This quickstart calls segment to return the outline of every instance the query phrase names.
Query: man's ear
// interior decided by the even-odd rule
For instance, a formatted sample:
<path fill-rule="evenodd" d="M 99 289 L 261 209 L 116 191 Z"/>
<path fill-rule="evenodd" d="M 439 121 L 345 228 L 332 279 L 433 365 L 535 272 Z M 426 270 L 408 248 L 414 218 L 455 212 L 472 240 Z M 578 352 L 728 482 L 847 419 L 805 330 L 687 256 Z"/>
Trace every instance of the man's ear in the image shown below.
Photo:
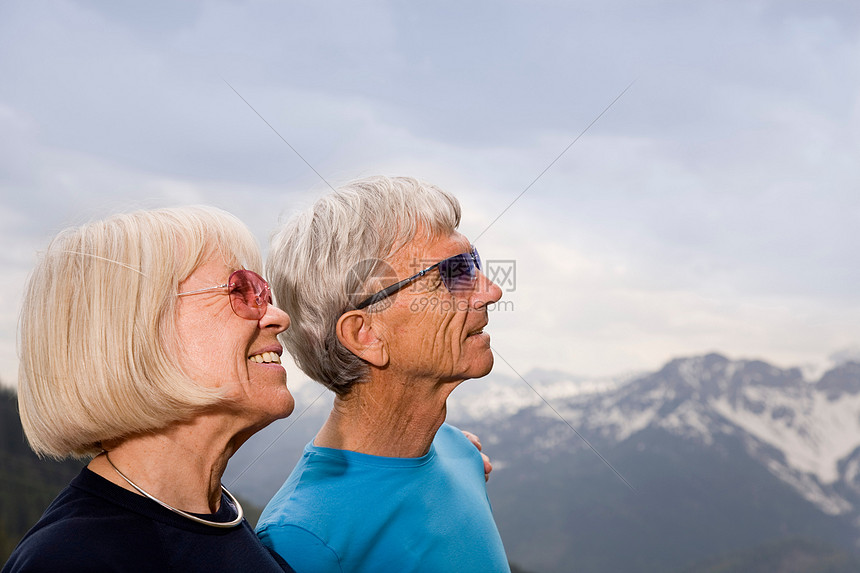
<path fill-rule="evenodd" d="M 376 320 L 369 314 L 359 310 L 351 310 L 343 314 L 338 320 L 336 327 L 336 333 L 340 342 L 355 355 L 370 364 L 381 368 L 387 365 L 389 359 L 388 346 L 384 337 L 380 336 L 378 330 L 382 325 L 381 321 Z"/>

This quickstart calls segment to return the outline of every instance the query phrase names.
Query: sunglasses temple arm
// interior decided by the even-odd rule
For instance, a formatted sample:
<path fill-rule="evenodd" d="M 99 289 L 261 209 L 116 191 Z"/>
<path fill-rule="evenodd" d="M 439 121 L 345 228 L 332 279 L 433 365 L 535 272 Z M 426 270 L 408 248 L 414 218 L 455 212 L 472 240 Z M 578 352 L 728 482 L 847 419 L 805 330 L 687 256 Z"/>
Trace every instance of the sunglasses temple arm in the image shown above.
<path fill-rule="evenodd" d="M 360 310 L 378 302 L 394 294 L 409 284 L 410 280 L 414 280 L 411 276 L 410 278 L 391 285 L 369 297 L 356 306 L 356 310 Z"/>
<path fill-rule="evenodd" d="M 391 285 L 369 297 L 356 306 L 354 310 L 360 310 L 378 302 L 394 294 L 415 280 L 422 277 L 429 272 L 441 264 L 437 263 L 421 271 L 410 277 Z"/>
<path fill-rule="evenodd" d="M 195 294 L 209 291 L 229 287 L 231 283 L 225 283 L 225 284 L 214 286 L 196 290 L 179 293 L 175 296 L 181 296 Z"/>

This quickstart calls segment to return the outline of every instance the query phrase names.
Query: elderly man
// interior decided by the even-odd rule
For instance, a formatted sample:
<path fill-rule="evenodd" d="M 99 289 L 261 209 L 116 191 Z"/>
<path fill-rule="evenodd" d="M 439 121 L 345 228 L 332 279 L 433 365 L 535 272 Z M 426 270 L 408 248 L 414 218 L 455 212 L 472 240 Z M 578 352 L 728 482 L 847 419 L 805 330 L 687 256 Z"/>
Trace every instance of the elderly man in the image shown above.
<path fill-rule="evenodd" d="M 478 252 L 457 229 L 461 215 L 458 200 L 444 191 L 409 178 L 374 177 L 354 182 L 323 198 L 282 227 L 275 235 L 267 267 L 276 299 L 293 321 L 283 340 L 303 371 L 335 392 L 334 408 L 287 481 L 267 506 L 256 529 L 263 543 L 288 558 L 297 572 L 463 571 L 468 573 L 510 571 L 487 496 L 482 456 L 461 432 L 445 423 L 447 397 L 462 381 L 487 375 L 494 359 L 487 334 L 488 306 L 501 298 L 501 290 L 482 273 Z"/>

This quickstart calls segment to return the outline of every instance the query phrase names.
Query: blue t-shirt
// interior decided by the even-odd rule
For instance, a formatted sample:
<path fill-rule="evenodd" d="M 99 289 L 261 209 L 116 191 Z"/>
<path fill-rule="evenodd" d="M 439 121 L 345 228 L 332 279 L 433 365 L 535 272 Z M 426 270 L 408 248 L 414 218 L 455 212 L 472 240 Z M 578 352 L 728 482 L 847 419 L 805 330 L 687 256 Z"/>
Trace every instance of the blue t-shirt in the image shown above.
<path fill-rule="evenodd" d="M 486 490 L 482 458 L 471 442 L 456 428 L 443 423 L 428 453 L 420 458 L 391 458 L 307 445 L 302 458 L 286 482 L 266 507 L 258 523 L 257 532 L 264 544 L 284 557 L 298 573 L 327 572 L 440 572 L 487 573 L 510 572 L 505 551 L 495 523 Z"/>

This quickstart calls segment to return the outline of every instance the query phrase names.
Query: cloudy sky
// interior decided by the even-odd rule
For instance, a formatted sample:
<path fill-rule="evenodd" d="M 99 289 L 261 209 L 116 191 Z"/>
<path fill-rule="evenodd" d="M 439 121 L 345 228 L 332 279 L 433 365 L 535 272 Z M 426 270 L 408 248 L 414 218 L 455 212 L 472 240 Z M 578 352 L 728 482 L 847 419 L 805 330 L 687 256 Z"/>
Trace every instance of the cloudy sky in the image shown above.
<path fill-rule="evenodd" d="M 16 377 L 15 332 L 23 285 L 39 251 L 56 231 L 119 211 L 191 203 L 213 204 L 236 213 L 265 242 L 278 221 L 340 183 L 370 174 L 413 175 L 455 192 L 464 206 L 463 230 L 501 273 L 516 271 L 489 323 L 500 371 L 548 368 L 593 376 L 656 368 L 671 357 L 719 350 L 734 358 L 764 358 L 782 366 L 826 364 L 832 353 L 857 351 L 860 330 L 860 3 L 847 1 L 654 1 L 338 2 L 142 2 L 5 0 L 0 6 L 0 265 L 4 278 L 0 286 L 0 380 L 10 384 Z M 302 155 L 303 162 L 260 116 Z"/>

